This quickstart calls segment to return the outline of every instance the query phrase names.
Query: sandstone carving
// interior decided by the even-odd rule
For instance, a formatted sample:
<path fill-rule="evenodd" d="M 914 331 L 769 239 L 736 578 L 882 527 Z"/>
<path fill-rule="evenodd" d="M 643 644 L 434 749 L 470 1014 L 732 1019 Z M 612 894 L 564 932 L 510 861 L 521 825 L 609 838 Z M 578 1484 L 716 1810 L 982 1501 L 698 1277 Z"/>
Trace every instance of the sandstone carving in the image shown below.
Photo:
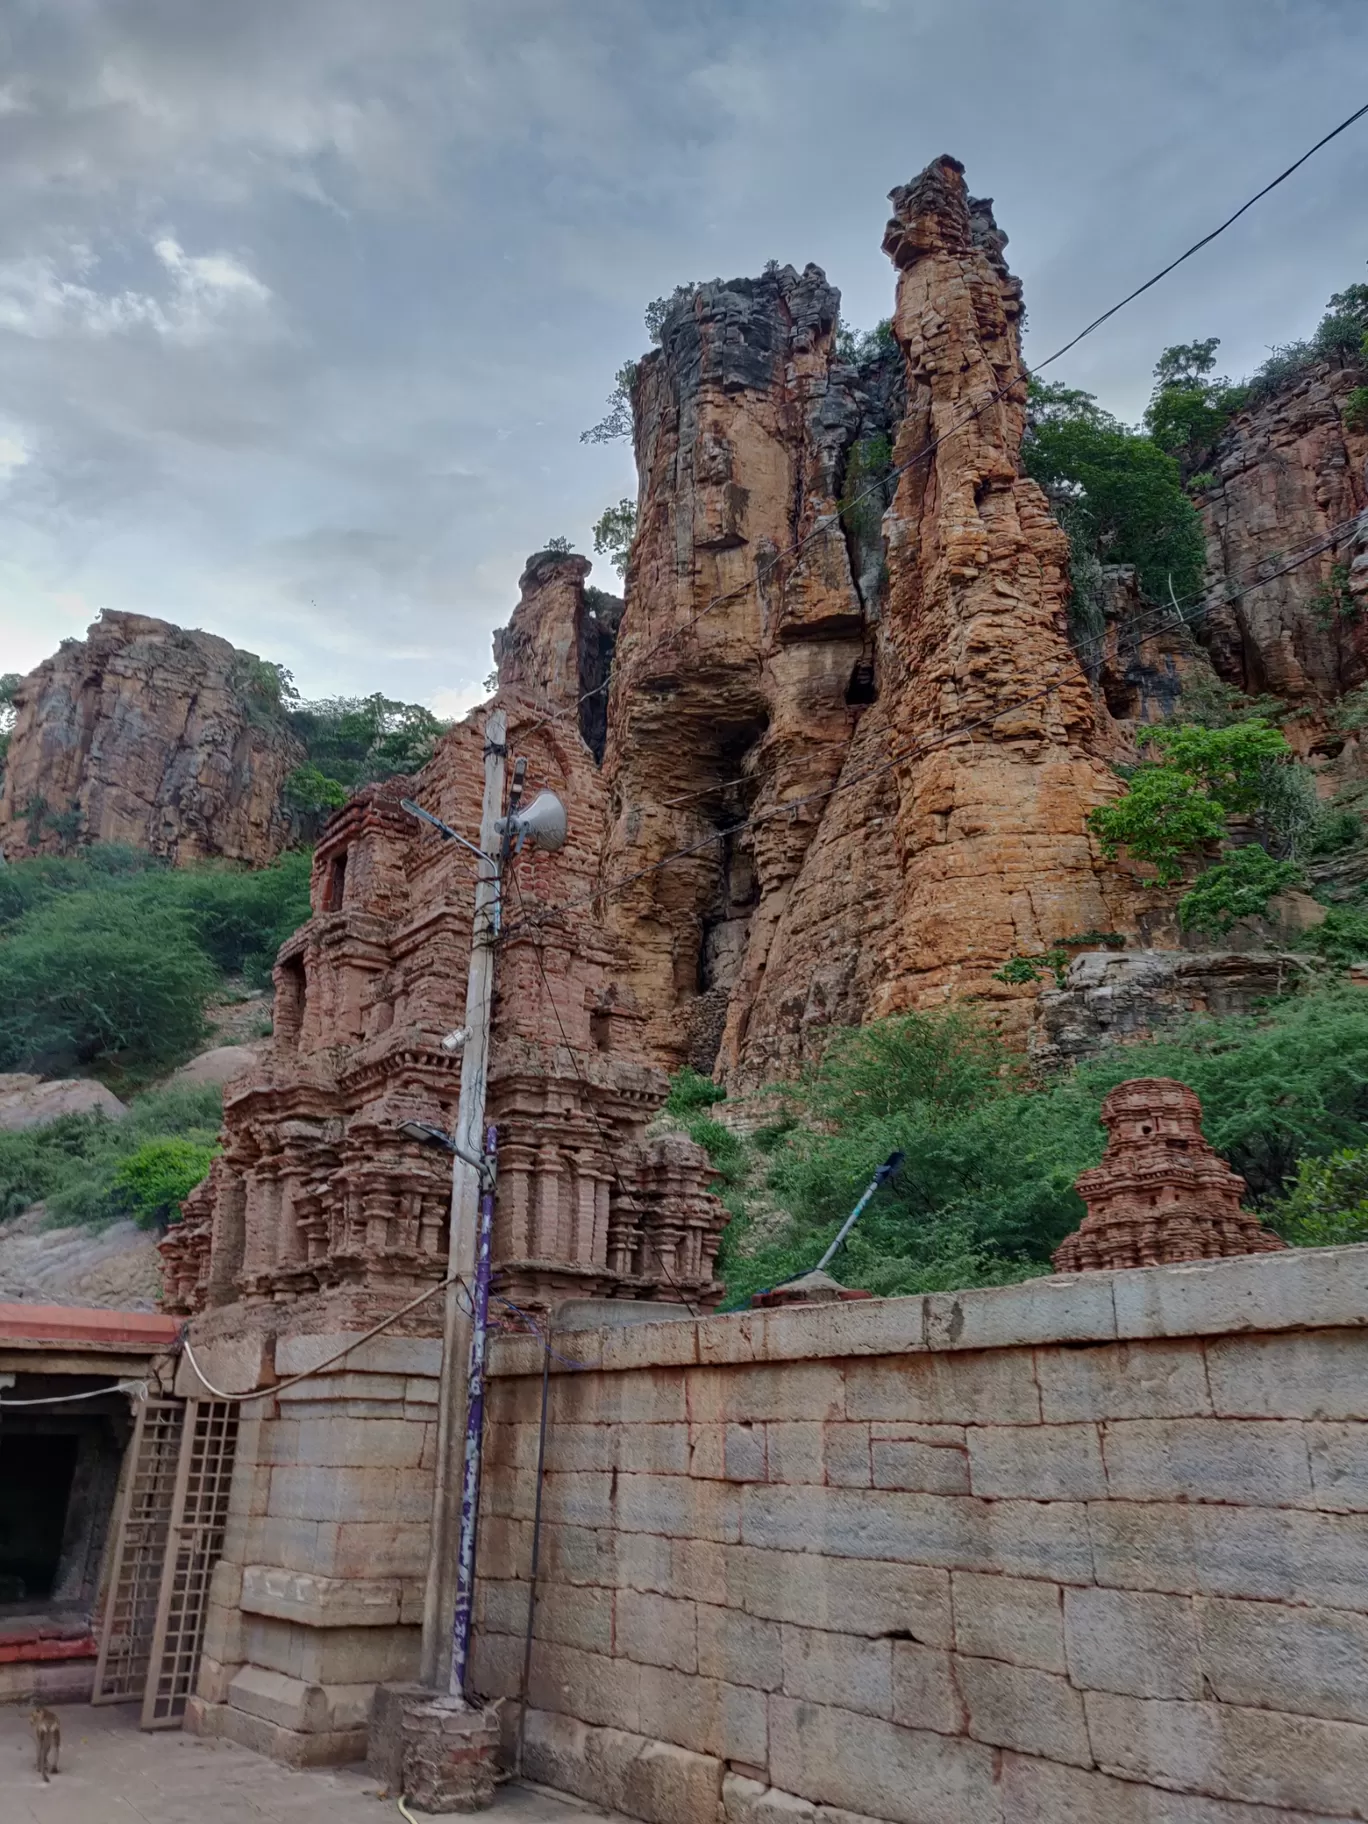
<path fill-rule="evenodd" d="M 217 856 L 250 863 L 266 863 L 284 847 L 290 831 L 280 800 L 284 780 L 305 759 L 302 745 L 253 698 L 255 660 L 218 637 L 135 614 L 105 612 L 82 641 L 70 640 L 23 681 L 0 793 L 0 850 L 9 858 L 68 850 L 83 842 L 125 842 L 179 863 Z"/>
<path fill-rule="evenodd" d="M 246 1301 L 268 1316 L 290 1302 L 337 1296 L 349 1310 L 387 1296 L 400 1303 L 445 1268 L 450 1183 L 446 1157 L 399 1133 L 408 1118 L 452 1128 L 462 1062 L 440 1040 L 463 1023 L 475 877 L 467 856 L 400 808 L 410 796 L 475 838 L 484 779 L 482 717 L 454 728 L 420 774 L 364 788 L 328 825 L 314 857 L 312 918 L 282 948 L 276 969 L 274 1036 L 258 1063 L 226 1086 L 224 1153 L 165 1243 L 169 1309 L 194 1310 Z M 502 1131 L 494 1256 L 501 1292 L 518 1305 L 543 1309 L 566 1296 L 664 1297 L 711 1305 L 721 1293 L 712 1265 L 726 1212 L 710 1193 L 707 1155 L 683 1134 L 647 1138 L 645 1130 L 668 1086 L 642 1050 L 643 1013 L 630 992 L 622 949 L 582 909 L 560 912 L 594 887 L 605 790 L 577 722 L 587 562 L 546 553 L 527 568 L 522 601 L 499 641 L 510 751 L 528 759 L 527 793 L 550 786 L 570 808 L 571 838 L 560 854 L 519 857 L 507 887 L 488 1107 Z"/>
<path fill-rule="evenodd" d="M 1060 1272 L 1136 1267 L 1275 1251 L 1287 1245 L 1240 1205 L 1246 1182 L 1226 1165 L 1201 1134 L 1201 1104 L 1193 1090 L 1169 1078 L 1139 1078 L 1120 1084 L 1105 1098 L 1100 1115 L 1109 1137 L 1101 1165 L 1081 1175 L 1075 1184 L 1089 1211 L 1080 1228 L 1056 1249 L 1053 1262 Z"/>

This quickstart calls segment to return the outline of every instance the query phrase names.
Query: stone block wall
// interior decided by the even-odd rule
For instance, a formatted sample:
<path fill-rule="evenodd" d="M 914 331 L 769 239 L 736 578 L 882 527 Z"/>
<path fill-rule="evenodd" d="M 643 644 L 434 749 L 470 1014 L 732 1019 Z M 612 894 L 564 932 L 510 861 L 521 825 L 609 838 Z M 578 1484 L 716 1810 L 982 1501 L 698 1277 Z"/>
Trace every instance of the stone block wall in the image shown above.
<path fill-rule="evenodd" d="M 1368 1247 L 1041 1280 L 1021 1287 L 558 1334 L 553 1379 L 526 1769 L 531 1777 L 658 1824 L 1264 1824 L 1368 1817 Z M 482 1693 L 515 1697 L 521 1670 L 535 1491 L 540 1345 L 532 1337 L 495 1344 L 483 1513 L 476 1674 Z"/>
<path fill-rule="evenodd" d="M 375 1338 L 328 1371 L 243 1408 L 223 1555 L 213 1575 L 197 1695 L 190 1700 L 186 1726 L 194 1733 L 231 1739 L 295 1766 L 363 1759 L 375 1684 L 416 1677 L 430 1540 L 440 1340 L 392 1335 Z M 267 1380 L 260 1338 L 238 1334 L 204 1342 L 204 1373 L 220 1386 L 245 1387 Z M 272 1370 L 281 1380 L 324 1361 L 349 1340 L 345 1333 L 320 1332 L 277 1339 Z M 177 1391 L 194 1394 L 199 1382 L 183 1360 Z"/>

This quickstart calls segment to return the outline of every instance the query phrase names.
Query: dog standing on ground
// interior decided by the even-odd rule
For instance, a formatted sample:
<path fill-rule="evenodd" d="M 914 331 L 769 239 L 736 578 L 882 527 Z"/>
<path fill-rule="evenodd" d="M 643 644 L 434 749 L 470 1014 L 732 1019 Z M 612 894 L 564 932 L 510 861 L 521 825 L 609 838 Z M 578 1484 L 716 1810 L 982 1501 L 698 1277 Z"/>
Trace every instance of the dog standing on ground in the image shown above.
<path fill-rule="evenodd" d="M 61 1735 L 59 1718 L 52 1709 L 45 1707 L 34 1707 L 29 1715 L 36 1748 L 36 1764 L 44 1782 L 49 1783 L 49 1767 L 52 1773 L 58 1772 L 58 1759 L 60 1751 Z"/>

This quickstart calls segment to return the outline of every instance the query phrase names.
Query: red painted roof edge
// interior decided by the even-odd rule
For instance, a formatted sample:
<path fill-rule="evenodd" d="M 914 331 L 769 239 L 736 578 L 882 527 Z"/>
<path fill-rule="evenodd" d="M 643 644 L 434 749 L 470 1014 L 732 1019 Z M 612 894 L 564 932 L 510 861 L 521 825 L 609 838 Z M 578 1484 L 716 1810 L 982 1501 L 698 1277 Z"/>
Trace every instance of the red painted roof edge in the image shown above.
<path fill-rule="evenodd" d="M 7 1343 L 56 1342 L 94 1347 L 131 1347 L 155 1351 L 169 1347 L 180 1330 L 181 1319 L 158 1313 L 22 1303 L 0 1303 L 0 1348 Z"/>

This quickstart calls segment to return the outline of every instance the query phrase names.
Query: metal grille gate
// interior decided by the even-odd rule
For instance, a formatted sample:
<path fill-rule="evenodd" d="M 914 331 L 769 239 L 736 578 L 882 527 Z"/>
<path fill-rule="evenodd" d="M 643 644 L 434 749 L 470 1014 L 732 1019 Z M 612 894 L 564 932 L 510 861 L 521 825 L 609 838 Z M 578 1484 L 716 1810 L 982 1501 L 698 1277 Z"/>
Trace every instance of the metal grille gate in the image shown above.
<path fill-rule="evenodd" d="M 190 1401 L 187 1411 L 141 1718 L 143 1729 L 179 1727 L 195 1685 L 206 1623 L 210 1578 L 222 1552 L 239 1422 L 237 1405 L 215 1401 Z"/>
<path fill-rule="evenodd" d="M 205 1627 L 210 1579 L 222 1550 L 239 1422 L 237 1406 L 224 1402 L 149 1396 L 139 1407 L 110 1593 L 97 1661 L 94 1703 L 141 1702 L 143 1728 L 179 1727 L 196 1680 Z"/>

